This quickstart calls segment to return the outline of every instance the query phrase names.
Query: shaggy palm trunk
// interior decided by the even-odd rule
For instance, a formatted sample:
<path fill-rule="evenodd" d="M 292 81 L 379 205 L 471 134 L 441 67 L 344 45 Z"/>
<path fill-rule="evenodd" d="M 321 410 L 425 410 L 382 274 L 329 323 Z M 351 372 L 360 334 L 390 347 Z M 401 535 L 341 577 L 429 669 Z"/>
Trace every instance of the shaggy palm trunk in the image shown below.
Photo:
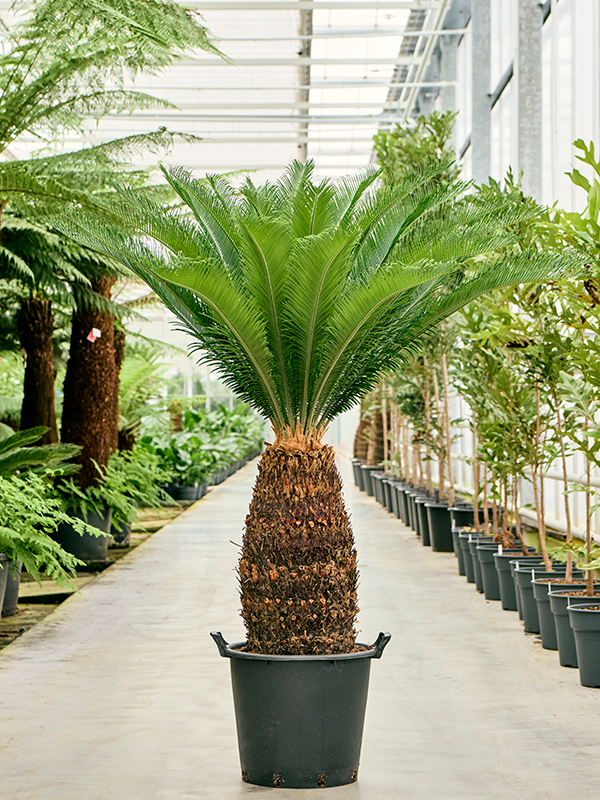
<path fill-rule="evenodd" d="M 358 427 L 355 434 L 354 441 L 353 452 L 354 458 L 358 458 L 366 462 L 368 443 L 367 439 L 369 423 L 365 413 L 366 410 L 364 398 L 361 402 L 360 411 L 360 418 Z"/>
<path fill-rule="evenodd" d="M 51 301 L 32 297 L 22 302 L 18 319 L 18 331 L 21 346 L 25 356 L 24 391 L 21 413 L 20 429 L 24 430 L 38 426 L 45 426 L 49 429 L 40 440 L 39 444 L 49 444 L 58 442 L 55 410 L 54 387 L 56 375 L 54 367 L 53 339 L 54 323 Z"/>
<path fill-rule="evenodd" d="M 120 436 L 119 427 L 119 397 L 120 373 L 124 357 L 126 335 L 124 331 L 120 329 L 114 331 L 114 348 L 115 370 L 115 379 L 113 387 L 113 417 L 111 429 L 111 452 L 120 449 L 132 450 L 135 442 L 135 436 Z M 128 446 L 130 438 L 132 442 L 131 446 Z"/>
<path fill-rule="evenodd" d="M 355 620 L 357 613 L 357 570 L 353 536 L 342 498 L 340 478 L 335 464 L 333 447 L 316 445 L 300 451 L 277 441 L 267 447 L 262 457 L 246 524 L 239 567 L 242 613 L 247 631 L 247 650 L 254 653 L 315 655 L 352 652 L 355 648 Z"/>
<path fill-rule="evenodd" d="M 75 478 L 84 490 L 99 481 L 99 473 L 93 462 L 102 468 L 107 466 L 113 442 L 114 416 L 114 389 L 116 381 L 116 372 L 114 342 L 114 319 L 112 315 L 90 309 L 78 310 L 73 316 L 69 359 L 64 385 L 64 401 L 62 427 L 62 441 L 81 445 L 82 450 L 75 460 L 81 467 Z M 103 277 L 93 282 L 92 289 L 108 299 L 115 278 Z M 93 342 L 87 338 L 93 328 L 98 329 L 102 335 Z"/>

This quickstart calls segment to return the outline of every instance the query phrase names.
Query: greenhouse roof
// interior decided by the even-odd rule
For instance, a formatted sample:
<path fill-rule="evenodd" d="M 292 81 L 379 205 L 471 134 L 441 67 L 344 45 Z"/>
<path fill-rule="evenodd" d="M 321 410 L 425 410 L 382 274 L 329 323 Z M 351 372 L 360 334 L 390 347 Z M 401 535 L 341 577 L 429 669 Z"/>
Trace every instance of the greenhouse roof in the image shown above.
<path fill-rule="evenodd" d="M 195 58 L 187 58 L 156 76 L 146 75 L 136 80 L 135 87 L 173 103 L 175 107 L 111 115 L 92 125 L 81 135 L 70 135 L 54 147 L 70 150 L 122 136 L 154 130 L 161 126 L 199 137 L 202 141 L 191 144 L 177 143 L 168 159 L 194 169 L 198 175 L 207 172 L 258 171 L 261 179 L 276 175 L 294 158 L 313 158 L 319 174 L 336 176 L 369 163 L 372 153 L 372 137 L 378 129 L 409 121 L 417 93 L 427 86 L 436 92 L 443 82 L 427 80 L 426 72 L 437 37 L 458 31 L 442 29 L 451 0 L 226 0 L 183 0 L 181 4 L 198 10 L 228 61 L 202 52 Z"/>

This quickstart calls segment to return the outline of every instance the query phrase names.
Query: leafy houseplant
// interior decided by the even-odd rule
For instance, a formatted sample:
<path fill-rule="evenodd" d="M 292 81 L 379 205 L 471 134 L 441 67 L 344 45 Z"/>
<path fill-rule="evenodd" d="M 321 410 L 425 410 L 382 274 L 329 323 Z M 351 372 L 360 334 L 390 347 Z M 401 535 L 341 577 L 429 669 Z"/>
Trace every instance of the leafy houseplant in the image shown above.
<path fill-rule="evenodd" d="M 357 612 L 357 556 L 332 449 L 321 441 L 332 418 L 357 403 L 426 331 L 472 299 L 494 287 L 563 273 L 570 259 L 526 251 L 503 256 L 500 252 L 517 237 L 506 231 L 506 206 L 499 197 L 477 206 L 462 197 L 468 185 L 451 179 L 432 185 L 432 180 L 447 164 L 406 177 L 395 186 L 372 190 L 379 173 L 374 169 L 339 181 L 312 182 L 313 163 L 294 163 L 277 183 L 256 187 L 248 179 L 238 191 L 222 178 L 195 180 L 182 170 L 172 170 L 166 178 L 191 211 L 187 218 L 140 197 L 136 191 L 122 187 L 120 202 L 101 202 L 95 215 L 75 210 L 57 224 L 77 240 L 124 264 L 143 278 L 182 321 L 231 390 L 270 420 L 276 439 L 263 453 L 245 530 L 239 569 L 243 618 L 248 635 L 243 652 L 219 643 L 237 671 L 244 664 L 301 663 L 355 664 L 381 654 L 385 639 L 372 649 L 358 652 L 354 625 Z M 301 747 L 290 744 L 290 762 L 277 771 L 268 747 L 263 748 L 265 764 L 250 766 L 242 753 L 243 774 L 249 782 L 294 786 L 337 785 L 356 779 L 358 752 L 353 751 L 343 769 L 319 772 L 320 764 L 301 776 L 293 759 Z M 539 210 L 533 202 L 510 212 L 514 223 Z M 487 261 L 476 257 L 497 250 Z"/>

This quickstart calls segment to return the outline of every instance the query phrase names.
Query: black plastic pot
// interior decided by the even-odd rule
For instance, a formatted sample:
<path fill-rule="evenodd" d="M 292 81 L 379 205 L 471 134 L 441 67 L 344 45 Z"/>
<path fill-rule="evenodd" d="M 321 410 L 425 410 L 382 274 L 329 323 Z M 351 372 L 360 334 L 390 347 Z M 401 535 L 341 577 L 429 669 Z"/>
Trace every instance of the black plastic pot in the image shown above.
<path fill-rule="evenodd" d="M 485 599 L 490 600 L 499 601 L 501 598 L 498 572 L 496 568 L 494 557 L 498 554 L 498 544 L 480 544 L 476 546 L 476 556 L 479 560 Z M 513 556 L 519 554 L 513 552 Z"/>
<path fill-rule="evenodd" d="M 198 499 L 198 485 L 197 483 L 192 486 L 178 485 L 175 492 L 175 499 L 179 501 L 194 501 Z"/>
<path fill-rule="evenodd" d="M 371 472 L 379 472 L 383 470 L 383 467 L 378 466 L 366 465 L 362 465 L 361 468 L 366 493 L 370 496 L 373 496 L 374 492 L 372 483 L 371 478 Z"/>
<path fill-rule="evenodd" d="M 392 512 L 396 518 L 400 519 L 399 505 L 398 494 L 396 489 L 400 482 L 396 479 L 390 479 L 389 484 L 391 504 L 392 508 Z"/>
<path fill-rule="evenodd" d="M 398 484 L 396 487 L 396 491 L 400 518 L 403 523 L 408 526 L 408 511 L 406 494 L 409 490 L 409 487 L 405 484 Z"/>
<path fill-rule="evenodd" d="M 519 555 L 517 560 L 509 560 L 511 576 L 514 586 L 518 613 L 520 620 L 523 620 L 523 611 L 521 603 L 521 592 L 515 574 L 515 570 L 521 566 L 531 570 L 532 568 L 545 571 L 545 568 L 542 556 L 533 554 L 529 557 L 524 557 Z"/>
<path fill-rule="evenodd" d="M 380 658 L 391 634 L 381 633 L 371 649 L 351 654 L 319 656 L 295 656 L 267 655 L 239 652 L 244 643 L 228 645 L 219 632 L 212 632 L 221 655 L 230 659 L 232 683 L 242 775 L 242 779 L 250 784 L 288 788 L 320 788 L 351 784 L 357 780 L 371 659 Z"/>
<path fill-rule="evenodd" d="M 550 605 L 555 621 L 559 659 L 561 666 L 574 668 L 578 667 L 577 653 L 573 631 L 570 623 L 568 606 L 587 601 L 585 597 L 574 597 L 569 595 L 569 591 L 582 591 L 586 588 L 584 583 L 575 583 L 568 585 L 561 585 L 560 590 L 550 590 L 549 595 Z M 594 582 L 594 591 L 596 596 L 587 599 L 593 600 L 600 599 L 597 594 L 600 590 L 600 582 Z"/>
<path fill-rule="evenodd" d="M 579 603 L 579 597 L 577 604 L 573 604 L 568 608 L 569 620 L 574 636 L 581 683 L 585 687 L 600 688 L 600 599 L 594 600 L 590 598 L 585 602 Z"/>
<path fill-rule="evenodd" d="M 383 470 L 379 471 L 371 471 L 370 475 L 372 488 L 373 492 L 373 496 L 378 503 L 383 504 L 382 495 L 382 487 L 381 482 L 384 476 Z"/>
<path fill-rule="evenodd" d="M 391 496 L 391 490 L 390 483 L 393 479 L 386 475 L 381 482 L 384 503 L 383 501 L 384 506 L 389 513 L 393 513 L 393 510 Z"/>
<path fill-rule="evenodd" d="M 484 537 L 471 537 L 468 544 L 468 548 L 470 553 L 473 565 L 473 573 L 476 590 L 481 593 L 484 591 L 483 580 L 481 569 L 481 564 L 477 555 L 477 548 L 479 545 L 491 540 Z"/>
<path fill-rule="evenodd" d="M 519 555 L 512 552 L 500 554 L 496 552 L 494 555 L 494 559 L 497 572 L 502 608 L 505 610 L 518 611 L 519 607 L 516 593 L 515 582 L 511 568 L 511 563 L 519 559 Z M 539 563 L 539 556 L 531 559 L 535 563 Z M 520 558 L 525 564 L 527 557 Z"/>
<path fill-rule="evenodd" d="M 2 616 L 2 612 L 3 604 L 7 582 L 8 571 L 8 567 L 9 561 L 5 554 L 0 553 L 0 619 Z"/>
<path fill-rule="evenodd" d="M 360 459 L 354 459 L 352 460 L 354 479 L 355 483 L 359 490 L 364 491 L 364 487 L 363 476 L 361 469 L 361 465 L 364 464 L 364 461 Z"/>
<path fill-rule="evenodd" d="M 413 490 L 407 494 L 412 522 L 412 527 L 416 534 L 420 537 L 421 533 L 417 507 L 417 500 L 426 497 L 421 490 Z"/>
<path fill-rule="evenodd" d="M 119 548 L 124 547 L 128 547 L 130 543 L 130 539 L 132 524 L 131 522 L 121 522 L 117 523 L 111 523 L 110 532 L 113 541 L 109 541 L 109 547 Z"/>
<path fill-rule="evenodd" d="M 417 532 L 416 509 L 414 498 L 419 495 L 419 492 L 412 488 L 404 494 L 406 495 L 408 525 L 413 531 Z"/>
<path fill-rule="evenodd" d="M 426 504 L 429 527 L 429 532 L 432 550 L 438 552 L 453 552 L 450 514 L 448 512 L 448 505 L 444 503 L 438 503 L 430 502 Z"/>
<path fill-rule="evenodd" d="M 68 552 L 86 562 L 99 562 L 106 561 L 109 538 L 108 536 L 96 536 L 86 530 L 83 534 L 79 534 L 70 524 L 61 523 L 52 537 Z M 80 509 L 68 509 L 69 515 L 85 521 L 89 525 L 95 527 L 108 534 L 110 530 L 112 513 L 110 509 L 106 510 L 103 514 L 91 513 L 86 517 Z"/>
<path fill-rule="evenodd" d="M 540 633 L 543 649 L 558 650 L 555 620 L 550 606 L 549 593 L 551 589 L 560 590 L 561 584 L 555 584 L 548 583 L 547 579 L 564 578 L 565 570 L 540 573 L 538 578 L 532 580 L 532 591 L 537 604 Z M 573 577 L 577 579 L 582 577 L 581 572 L 574 571 Z"/>
<path fill-rule="evenodd" d="M 458 572 L 460 576 L 465 576 L 465 570 L 463 552 L 460 546 L 459 541 L 460 528 L 452 528 L 452 536 L 453 550 L 457 559 Z"/>
<path fill-rule="evenodd" d="M 476 535 L 470 532 L 462 532 L 458 534 L 458 544 L 461 549 L 463 557 L 464 574 L 468 583 L 475 583 L 475 578 L 473 564 L 473 559 L 469 547 L 469 541 Z M 491 541 L 491 537 L 487 538 Z"/>
<path fill-rule="evenodd" d="M 457 505 L 448 508 L 448 513 L 450 514 L 451 522 L 451 527 L 455 528 L 468 527 L 472 526 L 474 523 L 474 511 L 472 506 L 458 506 Z"/>
<path fill-rule="evenodd" d="M 6 584 L 3 602 L 0 608 L 1 613 L 0 616 L 4 617 L 11 616 L 17 613 L 18 609 L 18 603 L 19 589 L 21 578 L 21 562 L 16 563 L 8 560 L 8 564 L 3 565 L 7 568 Z"/>
<path fill-rule="evenodd" d="M 416 515 L 420 534 L 421 536 L 421 544 L 424 546 L 431 546 L 431 541 L 429 527 L 429 523 L 427 511 L 427 504 L 431 502 L 430 498 L 424 497 L 415 497 L 415 503 Z"/>

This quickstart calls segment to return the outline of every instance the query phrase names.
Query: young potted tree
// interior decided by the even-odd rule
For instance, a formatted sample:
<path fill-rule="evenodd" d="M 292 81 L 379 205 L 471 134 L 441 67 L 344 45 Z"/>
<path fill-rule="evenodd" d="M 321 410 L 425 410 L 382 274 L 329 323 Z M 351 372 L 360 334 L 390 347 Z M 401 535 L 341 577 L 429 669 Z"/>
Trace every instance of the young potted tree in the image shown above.
<path fill-rule="evenodd" d="M 463 198 L 467 185 L 452 179 L 431 184 L 444 165 L 405 178 L 390 188 L 372 189 L 379 172 L 371 170 L 337 181 L 312 182 L 313 164 L 294 163 L 277 183 L 256 187 L 248 179 L 238 190 L 218 176 L 197 180 L 178 168 L 166 177 L 190 210 L 188 217 L 138 196 L 134 189 L 122 188 L 120 202 L 100 201 L 95 217 L 77 208 L 57 225 L 77 239 L 126 265 L 148 283 L 197 340 L 197 346 L 231 389 L 270 420 L 275 438 L 264 450 L 246 523 L 238 574 L 247 641 L 229 646 L 219 632 L 214 634 L 221 654 L 231 660 L 243 779 L 251 783 L 296 788 L 341 785 L 356 781 L 370 661 L 380 657 L 390 635 L 381 634 L 373 646 L 356 644 L 357 556 L 332 448 L 322 442 L 329 423 L 375 386 L 434 325 L 477 296 L 497 286 L 564 273 L 570 258 L 527 251 L 502 255 L 502 248 L 516 237 L 507 232 L 502 197 L 478 206 Z M 538 210 L 533 201 L 510 215 L 525 218 Z M 475 257 L 495 251 L 487 260 Z"/>

